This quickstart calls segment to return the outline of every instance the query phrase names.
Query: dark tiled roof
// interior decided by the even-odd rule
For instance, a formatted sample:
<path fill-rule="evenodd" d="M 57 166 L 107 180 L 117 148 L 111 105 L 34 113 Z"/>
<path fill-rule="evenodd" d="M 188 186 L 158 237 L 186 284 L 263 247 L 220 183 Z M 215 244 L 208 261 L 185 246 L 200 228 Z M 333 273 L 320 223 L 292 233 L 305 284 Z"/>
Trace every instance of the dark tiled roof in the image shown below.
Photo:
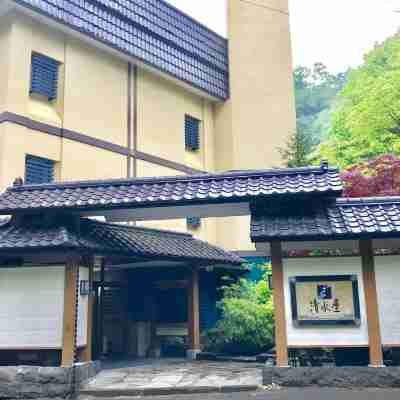
<path fill-rule="evenodd" d="M 90 181 L 53 184 L 14 186 L 0 196 L 0 214 L 5 214 L 21 211 L 36 211 L 48 209 L 77 210 L 103 210 L 117 208 L 138 208 L 152 206 L 172 206 L 184 204 L 208 204 L 247 201 L 253 199 L 269 197 L 299 195 L 308 195 L 339 196 L 342 190 L 342 184 L 337 170 L 323 167 L 317 168 L 283 169 L 260 171 L 242 171 L 219 174 L 205 174 L 188 176 L 153 178 L 141 178 L 125 180 Z"/>
<path fill-rule="evenodd" d="M 17 4 L 28 7 L 88 36 L 139 60 L 178 79 L 186 82 L 215 97 L 226 100 L 229 96 L 228 79 L 228 47 L 226 39 L 218 35 L 162 0 L 12 0 Z"/>
<path fill-rule="evenodd" d="M 395 237 L 400 237 L 400 197 L 390 197 L 386 198 L 337 199 L 335 203 L 311 208 L 302 212 L 299 208 L 293 207 L 294 212 L 272 215 L 253 215 L 251 223 L 251 236 L 254 241 L 259 241 L 279 239 L 286 240 L 314 240 L 337 239 L 356 239 L 366 237 L 374 238 Z"/>
<path fill-rule="evenodd" d="M 166 258 L 205 261 L 215 264 L 230 264 L 239 265 L 245 262 L 241 258 L 232 253 L 223 250 L 206 242 L 196 239 L 190 234 L 181 233 L 112 224 L 101 223 L 88 220 L 85 220 L 83 224 L 83 231 L 85 237 L 91 238 L 105 248 L 110 248 L 119 254 L 126 252 L 142 257 L 148 257 L 152 258 L 160 256 Z"/>
<path fill-rule="evenodd" d="M 244 261 L 237 256 L 205 242 L 198 240 L 187 234 L 143 228 L 123 226 L 82 219 L 80 234 L 68 223 L 61 223 L 51 227 L 36 226 L 30 223 L 17 226 L 11 221 L 0 226 L 0 252 L 52 249 L 66 249 L 87 250 L 104 254 L 112 254 L 123 255 L 152 261 L 156 258 L 163 260 L 171 260 L 191 262 L 199 262 L 211 265 L 220 264 L 241 265 Z"/>

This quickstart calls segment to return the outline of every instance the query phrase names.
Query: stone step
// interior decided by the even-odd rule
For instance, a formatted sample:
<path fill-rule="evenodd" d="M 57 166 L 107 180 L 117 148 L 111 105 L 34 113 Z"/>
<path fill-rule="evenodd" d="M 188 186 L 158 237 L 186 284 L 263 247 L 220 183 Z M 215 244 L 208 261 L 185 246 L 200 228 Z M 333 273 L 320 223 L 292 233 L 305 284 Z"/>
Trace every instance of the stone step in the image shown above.
<path fill-rule="evenodd" d="M 80 391 L 79 400 L 89 400 L 101 398 L 105 398 L 109 399 L 114 398 L 132 397 L 151 396 L 181 395 L 194 394 L 217 393 L 227 393 L 244 392 L 257 391 L 261 387 L 257 385 L 228 385 L 224 386 L 200 386 L 164 387 L 155 387 L 141 388 L 133 389 L 135 388 L 91 389 L 83 389 Z"/>

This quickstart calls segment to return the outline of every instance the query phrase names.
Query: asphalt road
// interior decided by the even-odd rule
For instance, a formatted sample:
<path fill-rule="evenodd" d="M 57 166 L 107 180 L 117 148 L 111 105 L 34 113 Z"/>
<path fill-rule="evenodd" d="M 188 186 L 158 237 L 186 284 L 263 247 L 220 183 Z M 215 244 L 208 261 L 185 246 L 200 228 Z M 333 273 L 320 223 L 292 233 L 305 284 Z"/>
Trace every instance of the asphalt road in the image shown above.
<path fill-rule="evenodd" d="M 238 400 L 400 400 L 400 390 L 389 390 L 381 389 L 359 390 L 325 389 L 314 388 L 298 388 L 294 389 L 286 389 L 258 392 L 252 392 L 221 394 L 201 394 L 165 396 L 154 396 L 123 398 L 119 398 L 118 400 L 131 400 L 135 399 L 152 400 Z M 118 399 L 111 399 L 99 398 L 98 400 L 116 400 Z M 96 400 L 92 396 L 90 400 Z"/>

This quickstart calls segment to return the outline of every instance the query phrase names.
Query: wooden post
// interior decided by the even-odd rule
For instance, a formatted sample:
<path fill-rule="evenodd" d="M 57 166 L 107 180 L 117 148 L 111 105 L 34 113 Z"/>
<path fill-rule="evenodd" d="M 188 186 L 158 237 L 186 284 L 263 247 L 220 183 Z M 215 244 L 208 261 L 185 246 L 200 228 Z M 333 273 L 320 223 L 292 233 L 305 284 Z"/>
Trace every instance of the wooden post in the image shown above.
<path fill-rule="evenodd" d="M 197 353 L 201 352 L 200 337 L 200 328 L 199 305 L 199 272 L 197 268 L 193 268 L 191 272 L 191 277 L 188 292 L 189 307 L 188 308 L 189 316 L 188 314 L 189 330 L 189 343 L 188 358 L 195 359 L 197 354 Z"/>
<path fill-rule="evenodd" d="M 65 271 L 64 307 L 63 326 L 62 360 L 61 365 L 64 367 L 69 367 L 74 364 L 76 347 L 76 335 L 77 313 L 78 289 L 79 267 L 79 262 L 77 258 L 71 258 L 67 260 Z"/>
<path fill-rule="evenodd" d="M 87 343 L 82 353 L 82 362 L 90 362 L 93 358 L 92 354 L 93 338 L 93 318 L 94 300 L 93 283 L 94 265 L 94 261 L 92 257 L 87 260 L 87 266 L 89 270 L 89 285 L 91 289 L 88 298 L 87 323 L 87 333 L 86 331 L 87 339 Z"/>
<path fill-rule="evenodd" d="M 275 317 L 275 333 L 277 365 L 279 367 L 289 367 L 288 359 L 288 355 L 287 332 L 285 310 L 284 287 L 283 267 L 282 250 L 282 243 L 275 241 L 270 243 L 271 252 L 272 274 Z"/>
<path fill-rule="evenodd" d="M 376 285 L 375 268 L 373 248 L 372 240 L 360 240 L 359 244 L 362 263 L 362 271 L 365 295 L 366 313 L 368 327 L 369 345 L 370 366 L 375 367 L 384 367 L 379 314 L 378 302 Z"/>

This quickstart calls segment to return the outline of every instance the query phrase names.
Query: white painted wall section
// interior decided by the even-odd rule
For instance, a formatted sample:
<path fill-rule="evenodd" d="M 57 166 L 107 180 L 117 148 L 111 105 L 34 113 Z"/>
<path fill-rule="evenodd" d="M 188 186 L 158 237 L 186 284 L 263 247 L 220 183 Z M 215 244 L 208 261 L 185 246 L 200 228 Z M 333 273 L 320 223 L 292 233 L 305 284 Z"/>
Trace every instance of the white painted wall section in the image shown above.
<path fill-rule="evenodd" d="M 400 346 L 400 292 L 399 288 L 400 280 L 400 256 L 380 256 L 375 258 L 377 289 L 382 341 L 382 343 L 387 346 Z"/>
<path fill-rule="evenodd" d="M 65 267 L 41 267 L 0 269 L 0 349 L 33 349 L 62 348 L 62 343 L 64 298 L 65 274 Z"/>
<path fill-rule="evenodd" d="M 364 290 L 362 277 L 361 260 L 358 256 L 345 258 L 316 258 L 284 259 L 284 281 L 285 309 L 287 325 L 288 346 L 302 346 L 306 347 L 311 346 L 338 346 L 368 346 L 368 330 L 366 318 Z M 292 317 L 290 287 L 289 286 L 289 278 L 299 276 L 315 276 L 332 275 L 357 275 L 360 299 L 361 325 L 358 327 L 345 327 L 341 326 L 335 327 L 298 327 L 294 326 Z"/>

